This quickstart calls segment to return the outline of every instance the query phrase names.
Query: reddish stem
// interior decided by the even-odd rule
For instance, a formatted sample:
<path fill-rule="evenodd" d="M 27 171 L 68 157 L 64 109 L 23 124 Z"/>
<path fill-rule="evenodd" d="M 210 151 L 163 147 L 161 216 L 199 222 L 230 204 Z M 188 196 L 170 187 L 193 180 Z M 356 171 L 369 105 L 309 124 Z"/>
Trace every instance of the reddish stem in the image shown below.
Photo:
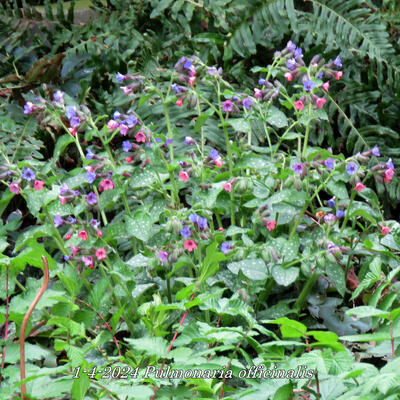
<path fill-rule="evenodd" d="M 391 319 L 391 315 L 389 312 L 389 318 L 390 334 L 391 338 L 392 352 L 392 357 L 394 360 L 395 356 L 395 351 L 394 340 L 392 324 Z"/>
<path fill-rule="evenodd" d="M 6 347 L 6 343 L 8 335 L 8 331 L 9 303 L 9 298 L 8 294 L 9 286 L 9 267 L 10 266 L 6 265 L 6 306 L 5 327 L 5 332 L 4 339 L 5 341 L 4 348 L 2 356 L 2 370 L 4 369 L 5 363 Z M 1 381 L 1 373 L 0 375 L 0 383 Z"/>

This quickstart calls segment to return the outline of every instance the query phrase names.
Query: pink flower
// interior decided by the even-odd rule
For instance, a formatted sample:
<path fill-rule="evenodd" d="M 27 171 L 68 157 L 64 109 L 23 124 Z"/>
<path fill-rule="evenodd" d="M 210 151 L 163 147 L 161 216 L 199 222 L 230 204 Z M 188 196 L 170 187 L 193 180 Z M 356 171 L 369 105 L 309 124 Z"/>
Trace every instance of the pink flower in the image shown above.
<path fill-rule="evenodd" d="M 290 72 L 286 72 L 284 75 L 284 76 L 289 82 L 292 81 L 293 78 L 293 74 Z"/>
<path fill-rule="evenodd" d="M 394 170 L 392 168 L 388 168 L 390 169 L 385 170 L 384 175 L 384 180 L 387 184 L 388 183 L 392 180 L 394 174 Z"/>
<path fill-rule="evenodd" d="M 78 237 L 83 240 L 87 240 L 88 236 L 87 232 L 84 230 L 82 230 L 78 232 Z"/>
<path fill-rule="evenodd" d="M 145 143 L 146 139 L 146 135 L 143 132 L 139 131 L 135 136 L 136 141 L 139 143 L 141 142 Z"/>
<path fill-rule="evenodd" d="M 70 249 L 71 247 L 72 255 L 75 256 L 76 256 L 76 255 L 80 249 L 79 248 L 75 246 L 71 246 Z"/>
<path fill-rule="evenodd" d="M 44 181 L 40 180 L 35 180 L 34 185 L 34 189 L 37 191 L 43 189 L 44 185 Z"/>
<path fill-rule="evenodd" d="M 254 88 L 254 97 L 260 99 L 262 98 L 262 91 L 260 89 L 256 88 Z"/>
<path fill-rule="evenodd" d="M 296 110 L 298 110 L 302 111 L 304 109 L 304 105 L 302 101 L 300 100 L 298 100 L 294 102 L 294 106 Z"/>
<path fill-rule="evenodd" d="M 112 131 L 116 130 L 118 128 L 119 124 L 117 121 L 113 120 L 109 120 L 107 123 L 107 127 Z"/>
<path fill-rule="evenodd" d="M 120 131 L 121 135 L 126 136 L 128 132 L 129 128 L 128 126 L 124 124 L 120 124 L 119 127 L 120 127 Z"/>
<path fill-rule="evenodd" d="M 71 233 L 68 232 L 65 236 L 65 239 L 68 240 L 71 238 Z"/>
<path fill-rule="evenodd" d="M 343 76 L 343 72 L 342 71 L 339 71 L 335 72 L 336 81 L 337 80 L 341 80 L 339 79 Z"/>
<path fill-rule="evenodd" d="M 328 80 L 327 82 L 326 82 L 322 85 L 323 91 L 324 89 L 327 93 L 328 92 L 330 84 Z"/>
<path fill-rule="evenodd" d="M 106 251 L 107 250 L 100 248 L 96 250 L 96 256 L 99 261 L 104 260 L 102 259 L 106 258 Z"/>
<path fill-rule="evenodd" d="M 192 240 L 186 240 L 184 243 L 185 250 L 186 249 L 190 252 L 192 252 L 196 247 L 197 249 L 197 244 Z"/>
<path fill-rule="evenodd" d="M 192 87 L 196 79 L 196 78 L 197 77 L 193 76 L 189 78 L 188 81 L 190 86 Z"/>
<path fill-rule="evenodd" d="M 83 256 L 82 258 L 82 262 L 84 262 L 85 266 L 89 266 L 92 270 L 94 266 L 93 265 L 93 257 L 91 256 Z"/>
<path fill-rule="evenodd" d="M 221 157 L 219 157 L 215 160 L 214 161 L 215 165 L 219 168 L 223 165 L 223 162 Z"/>
<path fill-rule="evenodd" d="M 390 228 L 386 226 L 380 226 L 382 235 L 385 235 L 390 233 Z"/>
<path fill-rule="evenodd" d="M 218 230 L 218 231 L 222 231 L 220 232 L 224 231 L 224 228 L 223 227 L 219 227 Z"/>
<path fill-rule="evenodd" d="M 125 95 L 129 95 L 131 93 L 132 89 L 132 87 L 126 86 L 121 86 L 120 88 L 124 93 Z"/>
<path fill-rule="evenodd" d="M 183 105 L 183 99 L 179 99 L 176 101 L 176 105 L 180 107 L 181 106 Z"/>
<path fill-rule="evenodd" d="M 97 232 L 96 230 L 96 233 L 98 237 L 102 237 L 103 235 L 102 231 L 98 230 Z"/>
<path fill-rule="evenodd" d="M 230 192 L 231 192 L 232 188 L 232 186 L 231 182 L 228 182 L 224 184 L 223 187 L 225 191 Z"/>
<path fill-rule="evenodd" d="M 20 190 L 20 188 L 19 183 L 11 183 L 9 187 L 10 191 L 16 194 L 19 194 Z"/>
<path fill-rule="evenodd" d="M 322 98 L 317 98 L 316 103 L 316 108 L 323 108 L 324 104 L 325 104 L 326 100 L 323 96 Z"/>
<path fill-rule="evenodd" d="M 179 176 L 180 180 L 181 180 L 185 182 L 188 180 L 189 176 L 187 172 L 185 171 L 181 171 L 179 174 Z"/>
<path fill-rule="evenodd" d="M 58 197 L 60 201 L 61 204 L 64 205 L 65 205 L 66 201 L 67 203 L 67 198 L 63 196 L 59 195 Z"/>
<path fill-rule="evenodd" d="M 68 132 L 75 137 L 76 135 L 76 128 L 70 127 L 69 129 L 68 127 Z"/>
<path fill-rule="evenodd" d="M 127 156 L 125 160 L 127 163 L 131 163 L 133 161 L 133 157 L 129 156 L 128 157 Z"/>
<path fill-rule="evenodd" d="M 114 187 L 113 181 L 110 179 L 108 178 L 103 180 L 99 183 L 99 187 L 103 190 L 106 191 L 110 189 L 113 189 Z"/>
<path fill-rule="evenodd" d="M 267 224 L 267 229 L 270 231 L 274 230 L 276 225 L 276 221 L 274 220 L 272 221 L 268 221 Z"/>
<path fill-rule="evenodd" d="M 360 182 L 357 182 L 353 190 L 356 190 L 357 192 L 361 192 L 362 190 L 366 188 L 367 187 Z"/>

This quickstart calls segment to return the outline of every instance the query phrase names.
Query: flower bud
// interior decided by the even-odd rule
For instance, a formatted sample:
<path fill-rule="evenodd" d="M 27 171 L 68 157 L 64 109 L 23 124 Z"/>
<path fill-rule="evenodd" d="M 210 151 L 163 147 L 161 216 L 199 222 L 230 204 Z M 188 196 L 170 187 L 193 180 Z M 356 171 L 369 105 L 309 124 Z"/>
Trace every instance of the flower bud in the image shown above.
<path fill-rule="evenodd" d="M 263 249 L 262 253 L 261 254 L 262 259 L 267 263 L 269 263 L 271 260 L 271 256 L 268 250 L 267 249 Z"/>

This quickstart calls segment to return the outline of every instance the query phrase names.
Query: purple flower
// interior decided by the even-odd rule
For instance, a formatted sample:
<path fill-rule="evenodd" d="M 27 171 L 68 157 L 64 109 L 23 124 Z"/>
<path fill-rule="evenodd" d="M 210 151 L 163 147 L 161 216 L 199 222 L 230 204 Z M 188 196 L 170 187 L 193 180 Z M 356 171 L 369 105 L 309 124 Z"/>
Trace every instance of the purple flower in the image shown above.
<path fill-rule="evenodd" d="M 302 58 L 303 56 L 302 49 L 299 47 L 297 47 L 294 53 L 294 56 L 295 58 L 298 57 Z"/>
<path fill-rule="evenodd" d="M 226 254 L 230 251 L 231 247 L 229 243 L 228 242 L 224 242 L 222 243 L 221 244 L 221 251 L 225 254 Z"/>
<path fill-rule="evenodd" d="M 330 213 L 328 213 L 328 214 L 324 216 L 324 220 L 326 223 L 330 223 L 335 221 L 336 217 L 334 214 Z"/>
<path fill-rule="evenodd" d="M 53 219 L 54 226 L 57 228 L 62 225 L 63 225 L 64 221 L 62 217 L 61 216 L 57 214 Z"/>
<path fill-rule="evenodd" d="M 214 66 L 209 68 L 208 69 L 207 73 L 212 76 L 215 76 L 222 75 L 222 69 L 220 66 L 218 69 Z"/>
<path fill-rule="evenodd" d="M 394 170 L 394 168 L 395 170 L 394 165 L 391 158 L 389 158 L 389 159 L 386 163 L 386 167 L 389 169 L 390 168 Z"/>
<path fill-rule="evenodd" d="M 377 157 L 381 156 L 380 155 L 379 147 L 376 145 L 375 145 L 372 150 L 372 154 Z"/>
<path fill-rule="evenodd" d="M 91 149 L 87 149 L 86 158 L 88 160 L 90 160 L 94 158 L 95 156 L 95 155 L 92 151 Z"/>
<path fill-rule="evenodd" d="M 98 229 L 98 227 L 100 224 L 100 222 L 93 218 L 92 218 L 90 222 L 90 224 L 93 228 Z"/>
<path fill-rule="evenodd" d="M 93 264 L 93 257 L 91 256 L 83 256 L 82 258 L 82 262 L 84 262 L 85 266 L 87 266 L 91 267 Z"/>
<path fill-rule="evenodd" d="M 124 152 L 129 152 L 132 148 L 132 144 L 128 141 L 124 141 L 122 144 L 122 148 Z"/>
<path fill-rule="evenodd" d="M 358 165 L 356 163 L 352 162 L 351 162 L 347 165 L 346 169 L 348 174 L 350 175 L 354 175 L 358 169 Z"/>
<path fill-rule="evenodd" d="M 88 171 L 87 170 L 86 178 L 87 182 L 91 184 L 96 180 L 96 173 Z"/>
<path fill-rule="evenodd" d="M 63 258 L 65 262 L 66 261 L 69 261 L 70 257 L 71 256 L 66 255 L 65 254 Z"/>
<path fill-rule="evenodd" d="M 136 116 L 134 114 L 130 114 L 126 120 L 125 119 L 125 124 L 130 128 L 136 125 L 138 121 Z"/>
<path fill-rule="evenodd" d="M 302 174 L 303 172 L 303 168 L 304 168 L 303 164 L 299 163 L 295 163 L 297 164 L 294 164 L 293 169 L 295 174 Z"/>
<path fill-rule="evenodd" d="M 261 78 L 258 80 L 258 84 L 260 85 L 264 85 L 266 82 L 267 81 L 263 78 Z"/>
<path fill-rule="evenodd" d="M 252 102 L 251 98 L 247 97 L 248 98 L 244 99 L 242 103 L 244 107 L 248 110 L 251 108 Z"/>
<path fill-rule="evenodd" d="M 219 156 L 219 154 L 217 150 L 213 149 L 211 149 L 209 155 L 211 159 L 215 161 Z"/>
<path fill-rule="evenodd" d="M 124 124 L 120 124 L 119 126 L 121 135 L 124 136 L 126 136 L 128 132 L 129 128 L 128 126 Z"/>
<path fill-rule="evenodd" d="M 188 145 L 194 145 L 196 143 L 194 139 L 192 137 L 188 136 L 186 136 L 184 142 L 185 140 L 185 144 Z"/>
<path fill-rule="evenodd" d="M 322 79 L 322 78 L 324 74 L 323 72 L 320 72 L 317 77 L 318 79 Z"/>
<path fill-rule="evenodd" d="M 204 229 L 207 228 L 208 223 L 207 219 L 202 217 L 198 217 L 197 223 L 200 229 Z"/>
<path fill-rule="evenodd" d="M 54 93 L 53 98 L 56 102 L 58 102 L 63 103 L 64 101 L 64 92 L 63 92 L 59 90 L 58 90 Z"/>
<path fill-rule="evenodd" d="M 166 139 L 165 141 L 165 145 L 168 145 L 173 143 L 173 139 Z"/>
<path fill-rule="evenodd" d="M 60 195 L 64 195 L 68 193 L 70 190 L 67 184 L 64 182 L 61 186 L 59 191 Z"/>
<path fill-rule="evenodd" d="M 186 238 L 191 236 L 191 232 L 189 227 L 185 226 L 184 226 L 181 231 L 181 235 Z"/>
<path fill-rule="evenodd" d="M 71 216 L 68 217 L 68 222 L 69 224 L 73 224 L 77 223 L 77 219 Z"/>
<path fill-rule="evenodd" d="M 76 116 L 77 117 L 72 117 L 70 120 L 70 124 L 72 128 L 76 128 L 79 127 L 80 123 L 81 123 L 81 119 L 80 118 Z"/>
<path fill-rule="evenodd" d="M 126 76 L 118 72 L 117 71 L 116 78 L 118 83 L 122 83 L 126 78 Z"/>
<path fill-rule="evenodd" d="M 75 190 L 73 193 L 75 197 L 79 196 L 80 195 L 80 191 L 79 190 Z"/>
<path fill-rule="evenodd" d="M 30 181 L 35 180 L 35 175 L 34 171 L 30 168 L 25 168 L 22 175 L 22 178 L 28 181 Z"/>
<path fill-rule="evenodd" d="M 183 66 L 185 69 L 191 69 L 192 65 L 193 65 L 191 61 L 190 60 L 186 60 Z"/>
<path fill-rule="evenodd" d="M 339 246 L 333 243 L 329 243 L 327 246 L 328 250 L 332 255 L 333 253 L 334 255 L 335 251 L 341 252 L 341 250 Z"/>
<path fill-rule="evenodd" d="M 336 213 L 336 217 L 339 218 L 339 219 L 344 217 L 345 213 L 343 210 L 338 209 Z"/>
<path fill-rule="evenodd" d="M 199 216 L 195 213 L 191 213 L 188 218 L 189 218 L 190 221 L 194 223 L 197 223 Z"/>
<path fill-rule="evenodd" d="M 180 86 L 178 84 L 174 83 L 171 85 L 171 89 L 175 91 L 177 94 L 181 92 L 182 90 Z"/>
<path fill-rule="evenodd" d="M 222 103 L 222 108 L 224 112 L 231 112 L 233 109 L 233 103 L 229 100 L 227 100 Z"/>
<path fill-rule="evenodd" d="M 118 111 L 115 111 L 113 114 L 113 118 L 111 119 L 116 120 L 120 119 L 121 115 L 122 114 Z"/>
<path fill-rule="evenodd" d="M 333 62 L 333 64 L 337 67 L 342 67 L 341 59 L 338 55 Z"/>
<path fill-rule="evenodd" d="M 35 106 L 32 102 L 27 102 L 24 106 L 24 114 L 29 114 L 33 113 Z"/>
<path fill-rule="evenodd" d="M 296 50 L 296 46 L 291 40 L 287 42 L 286 49 L 287 49 L 293 52 Z"/>
<path fill-rule="evenodd" d="M 313 80 L 309 79 L 304 82 L 304 89 L 307 91 L 311 91 L 315 86 L 315 84 L 311 81 Z"/>
<path fill-rule="evenodd" d="M 92 205 L 98 204 L 97 203 L 97 196 L 94 192 L 90 192 L 86 197 L 87 202 Z"/>
<path fill-rule="evenodd" d="M 295 59 L 293 58 L 291 58 L 287 60 L 286 65 L 289 70 L 294 70 L 297 64 Z"/>
<path fill-rule="evenodd" d="M 65 116 L 70 120 L 74 117 L 76 117 L 77 110 L 75 106 L 71 105 L 69 106 L 67 106 Z"/>
<path fill-rule="evenodd" d="M 168 252 L 162 251 L 161 250 L 158 254 L 158 258 L 160 259 L 162 265 L 164 265 L 164 264 L 167 260 L 168 256 Z"/>
<path fill-rule="evenodd" d="M 334 197 L 328 200 L 327 203 L 328 207 L 332 207 L 331 208 L 335 207 L 335 195 Z"/>
<path fill-rule="evenodd" d="M 328 159 L 324 160 L 324 165 L 330 170 L 334 168 L 334 159 L 330 158 L 326 158 Z"/>

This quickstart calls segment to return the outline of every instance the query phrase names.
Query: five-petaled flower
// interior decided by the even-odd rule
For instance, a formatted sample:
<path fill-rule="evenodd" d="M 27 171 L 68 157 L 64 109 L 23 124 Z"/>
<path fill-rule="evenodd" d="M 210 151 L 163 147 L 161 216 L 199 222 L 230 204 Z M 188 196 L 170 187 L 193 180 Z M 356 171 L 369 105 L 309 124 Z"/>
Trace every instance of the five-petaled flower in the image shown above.
<path fill-rule="evenodd" d="M 136 141 L 139 143 L 141 142 L 145 143 L 146 139 L 146 135 L 143 132 L 139 131 L 135 136 Z"/>
<path fill-rule="evenodd" d="M 184 248 L 190 252 L 191 252 L 195 249 L 197 248 L 197 244 L 192 240 L 189 239 L 184 242 Z"/>
<path fill-rule="evenodd" d="M 231 245 L 227 242 L 222 242 L 220 248 L 223 253 L 226 254 L 230 251 L 231 247 Z"/>
<path fill-rule="evenodd" d="M 294 106 L 296 110 L 302 111 L 304 109 L 304 105 L 302 101 L 300 100 L 298 100 L 294 102 Z"/>
<path fill-rule="evenodd" d="M 90 192 L 86 197 L 87 202 L 91 205 L 93 205 L 97 204 L 97 196 L 94 192 Z"/>
<path fill-rule="evenodd" d="M 92 270 L 94 266 L 93 265 L 93 257 L 91 256 L 83 256 L 82 258 L 82 262 L 86 265 L 84 266 L 89 266 Z"/>
<path fill-rule="evenodd" d="M 37 191 L 43 189 L 45 182 L 41 180 L 35 180 L 34 185 L 34 189 Z"/>
<path fill-rule="evenodd" d="M 231 112 L 233 109 L 233 103 L 229 100 L 227 100 L 222 103 L 222 110 L 225 112 Z"/>
<path fill-rule="evenodd" d="M 323 84 L 322 85 L 323 91 L 324 89 L 327 93 L 328 92 L 330 84 L 328 80 L 327 82 L 326 82 Z"/>
<path fill-rule="evenodd" d="M 316 103 L 316 108 L 323 108 L 324 104 L 326 103 L 326 99 L 323 97 L 321 98 L 317 98 Z"/>
<path fill-rule="evenodd" d="M 19 194 L 20 190 L 20 187 L 18 182 L 14 183 L 11 183 L 9 187 L 10 191 L 16 194 Z"/>
<path fill-rule="evenodd" d="M 358 168 L 358 165 L 356 163 L 352 162 L 350 162 L 347 166 L 346 168 L 347 172 L 349 175 L 353 175 L 357 172 Z"/>
<path fill-rule="evenodd" d="M 367 187 L 360 182 L 357 182 L 353 190 L 358 191 L 356 192 L 361 192 L 362 190 L 366 188 Z"/>
<path fill-rule="evenodd" d="M 158 258 L 160 259 L 162 265 L 165 265 L 163 264 L 167 261 L 168 257 L 168 254 L 169 256 L 168 252 L 164 251 L 160 251 L 158 254 Z"/>
<path fill-rule="evenodd" d="M 293 165 L 293 169 L 295 174 L 302 174 L 303 172 L 304 167 L 303 164 L 299 163 L 297 163 Z"/>
<path fill-rule="evenodd" d="M 99 261 L 104 260 L 102 259 L 106 258 L 107 254 L 106 255 L 106 250 L 102 248 L 100 248 L 96 250 L 96 256 Z"/>
<path fill-rule="evenodd" d="M 389 183 L 392 179 L 394 175 L 394 170 L 391 168 L 390 168 L 384 171 L 384 181 L 387 183 Z"/>
<path fill-rule="evenodd" d="M 185 182 L 188 181 L 189 177 L 189 176 L 188 172 L 184 171 L 180 171 L 182 172 L 179 172 L 179 179 Z"/>
<path fill-rule="evenodd" d="M 107 179 L 103 179 L 99 184 L 99 188 L 100 188 L 105 191 L 109 190 L 114 188 L 114 184 L 112 180 L 108 178 Z"/>
<path fill-rule="evenodd" d="M 28 181 L 36 180 L 35 179 L 35 175 L 34 171 L 30 168 L 25 168 L 23 171 L 22 178 Z"/>
<path fill-rule="evenodd" d="M 390 233 L 390 228 L 386 226 L 380 226 L 382 235 L 385 235 Z"/>
<path fill-rule="evenodd" d="M 83 240 L 87 240 L 88 236 L 87 232 L 84 230 L 82 230 L 78 232 L 78 237 Z"/>

